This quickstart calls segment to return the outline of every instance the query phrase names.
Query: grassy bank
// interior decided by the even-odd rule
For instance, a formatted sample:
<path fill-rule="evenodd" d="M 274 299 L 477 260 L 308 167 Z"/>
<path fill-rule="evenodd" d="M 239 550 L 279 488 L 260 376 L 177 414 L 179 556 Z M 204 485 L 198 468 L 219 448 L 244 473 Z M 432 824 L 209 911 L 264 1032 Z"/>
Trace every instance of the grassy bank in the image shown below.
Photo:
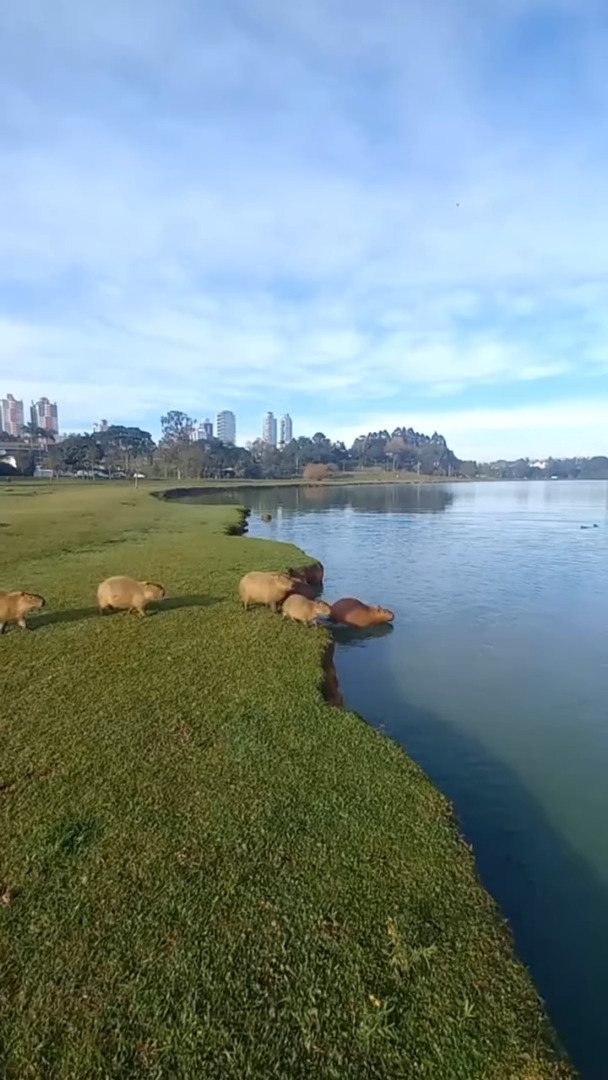
<path fill-rule="evenodd" d="M 32 618 L 33 634 L 12 630 L 0 640 L 0 898 L 0 1076 L 71 1080 L 138 1076 L 189 1080 L 263 1078 L 427 1078 L 431 1080 L 534 1080 L 572 1076 L 553 1051 L 541 1007 L 491 902 L 476 881 L 471 855 L 454 830 L 448 804 L 399 748 L 351 713 L 326 706 L 318 690 L 326 633 L 289 624 L 264 609 L 244 613 L 236 602 L 236 582 L 248 568 L 282 568 L 299 558 L 295 549 L 223 533 L 236 511 L 162 502 L 141 491 L 115 485 L 0 486 L 0 588 L 21 587 L 44 593 L 49 610 Z M 95 584 L 114 572 L 163 581 L 170 597 L 150 619 L 95 614 Z"/>

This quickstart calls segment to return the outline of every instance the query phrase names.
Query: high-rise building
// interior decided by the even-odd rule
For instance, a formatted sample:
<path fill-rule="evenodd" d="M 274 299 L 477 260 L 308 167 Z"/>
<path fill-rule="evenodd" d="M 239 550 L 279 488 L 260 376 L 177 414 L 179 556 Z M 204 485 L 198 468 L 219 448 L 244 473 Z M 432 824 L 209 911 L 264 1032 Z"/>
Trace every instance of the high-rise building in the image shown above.
<path fill-rule="evenodd" d="M 216 433 L 219 440 L 224 443 L 234 445 L 236 441 L 236 421 L 235 414 L 231 411 L 225 410 L 217 414 L 216 421 Z"/>
<path fill-rule="evenodd" d="M 39 428 L 52 435 L 56 435 L 59 431 L 57 403 L 52 403 L 47 397 L 42 397 L 37 403 L 32 402 L 31 411 L 31 415 L 32 425 Z"/>
<path fill-rule="evenodd" d="M 24 426 L 24 412 L 23 401 L 15 399 L 13 395 L 9 393 L 4 399 L 0 399 L 0 429 L 7 434 L 18 436 L 22 434 L 22 430 Z"/>
<path fill-rule="evenodd" d="M 213 429 L 213 422 L 209 419 L 207 417 L 199 427 L 199 438 L 203 439 L 208 441 L 213 439 L 214 434 Z"/>
<path fill-rule="evenodd" d="M 272 412 L 270 411 L 265 414 L 263 425 L 263 442 L 270 446 L 276 447 L 277 443 L 277 421 Z"/>
<path fill-rule="evenodd" d="M 280 418 L 280 444 L 282 447 L 287 445 L 292 441 L 293 435 L 293 424 L 290 415 L 286 413 Z"/>

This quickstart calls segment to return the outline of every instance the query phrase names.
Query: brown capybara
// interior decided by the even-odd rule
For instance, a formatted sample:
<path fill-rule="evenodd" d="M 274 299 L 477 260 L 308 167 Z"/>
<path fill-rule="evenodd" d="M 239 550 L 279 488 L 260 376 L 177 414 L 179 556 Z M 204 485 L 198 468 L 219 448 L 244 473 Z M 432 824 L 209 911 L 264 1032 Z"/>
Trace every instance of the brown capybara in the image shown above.
<path fill-rule="evenodd" d="M 322 563 L 316 563 L 297 568 L 290 568 L 287 572 L 290 576 L 297 580 L 304 582 L 309 585 L 316 586 L 320 586 L 323 584 L 324 570 Z"/>
<path fill-rule="evenodd" d="M 317 616 L 330 615 L 331 611 L 330 605 L 324 601 L 307 599 L 304 595 L 294 593 L 286 598 L 282 606 L 282 613 L 284 617 L 288 617 L 312 625 Z"/>
<path fill-rule="evenodd" d="M 106 609 L 125 609 L 129 611 L 135 611 L 144 617 L 146 605 L 151 601 L 161 599 L 165 596 L 165 591 L 162 585 L 147 581 L 138 581 L 127 576 L 115 576 L 107 579 L 100 584 L 97 591 L 98 607 L 101 615 Z"/>
<path fill-rule="evenodd" d="M 40 609 L 46 604 L 44 598 L 37 594 L 19 590 L 15 591 L 0 592 L 0 634 L 4 632 L 8 622 L 16 622 L 21 629 L 28 629 L 26 618 L 27 612 Z"/>
<path fill-rule="evenodd" d="M 333 621 L 356 627 L 362 628 L 394 621 L 394 612 L 382 606 L 370 606 L 355 598 L 343 598 L 331 605 L 331 617 Z"/>
<path fill-rule="evenodd" d="M 294 580 L 286 574 L 281 572 L 260 572 L 252 571 L 244 576 L 239 583 L 239 596 L 246 610 L 250 602 L 270 606 L 274 612 L 277 608 L 293 590 L 295 586 Z"/>
<path fill-rule="evenodd" d="M 266 523 L 270 523 L 272 520 L 272 515 L 268 513 L 263 513 L 262 512 L 261 517 L 262 522 Z"/>

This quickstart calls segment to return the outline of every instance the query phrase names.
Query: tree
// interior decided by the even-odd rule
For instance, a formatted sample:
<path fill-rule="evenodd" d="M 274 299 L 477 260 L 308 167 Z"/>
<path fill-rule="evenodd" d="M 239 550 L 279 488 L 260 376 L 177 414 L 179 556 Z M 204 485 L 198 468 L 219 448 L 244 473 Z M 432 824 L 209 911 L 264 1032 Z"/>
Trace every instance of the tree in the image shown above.
<path fill-rule="evenodd" d="M 165 443 L 173 443 L 190 441 L 193 430 L 196 424 L 196 420 L 179 410 L 173 410 L 161 417 L 162 441 Z"/>
<path fill-rule="evenodd" d="M 183 412 L 174 410 L 161 417 L 162 436 L 159 449 L 165 464 L 165 475 L 168 475 L 170 469 L 174 469 L 178 479 L 192 467 L 192 459 L 189 453 L 192 443 L 191 437 L 196 421 Z"/>
<path fill-rule="evenodd" d="M 102 449 L 92 436 L 86 433 L 82 435 L 70 435 L 62 442 L 60 447 L 66 467 L 75 470 L 91 469 L 102 460 Z"/>
<path fill-rule="evenodd" d="M 149 432 L 143 430 L 137 427 L 127 427 L 120 425 L 111 425 L 106 431 L 100 432 L 97 438 L 107 464 L 116 468 L 121 467 L 129 472 L 133 459 L 142 458 L 150 461 L 155 448 L 155 444 Z"/>

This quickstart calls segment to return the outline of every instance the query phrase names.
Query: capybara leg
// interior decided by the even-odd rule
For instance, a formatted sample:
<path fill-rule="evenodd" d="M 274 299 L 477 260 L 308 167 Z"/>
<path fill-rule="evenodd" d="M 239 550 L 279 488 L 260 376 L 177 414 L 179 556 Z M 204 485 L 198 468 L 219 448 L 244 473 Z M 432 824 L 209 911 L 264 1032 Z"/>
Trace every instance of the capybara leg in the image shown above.
<path fill-rule="evenodd" d="M 272 602 L 270 605 L 272 611 L 275 613 L 277 612 L 277 604 L 276 602 Z"/>
<path fill-rule="evenodd" d="M 146 608 L 139 608 L 135 609 L 137 612 L 141 617 L 145 617 L 147 613 L 145 609 Z"/>
<path fill-rule="evenodd" d="M 243 601 L 244 610 L 247 611 L 248 609 L 248 601 L 246 600 Z"/>
<path fill-rule="evenodd" d="M 26 621 L 25 618 L 22 618 L 18 620 L 18 625 L 21 629 L 26 630 L 28 630 L 28 626 Z"/>
<path fill-rule="evenodd" d="M 0 623 L 0 634 L 2 634 L 5 632 L 7 624 L 5 623 Z"/>

